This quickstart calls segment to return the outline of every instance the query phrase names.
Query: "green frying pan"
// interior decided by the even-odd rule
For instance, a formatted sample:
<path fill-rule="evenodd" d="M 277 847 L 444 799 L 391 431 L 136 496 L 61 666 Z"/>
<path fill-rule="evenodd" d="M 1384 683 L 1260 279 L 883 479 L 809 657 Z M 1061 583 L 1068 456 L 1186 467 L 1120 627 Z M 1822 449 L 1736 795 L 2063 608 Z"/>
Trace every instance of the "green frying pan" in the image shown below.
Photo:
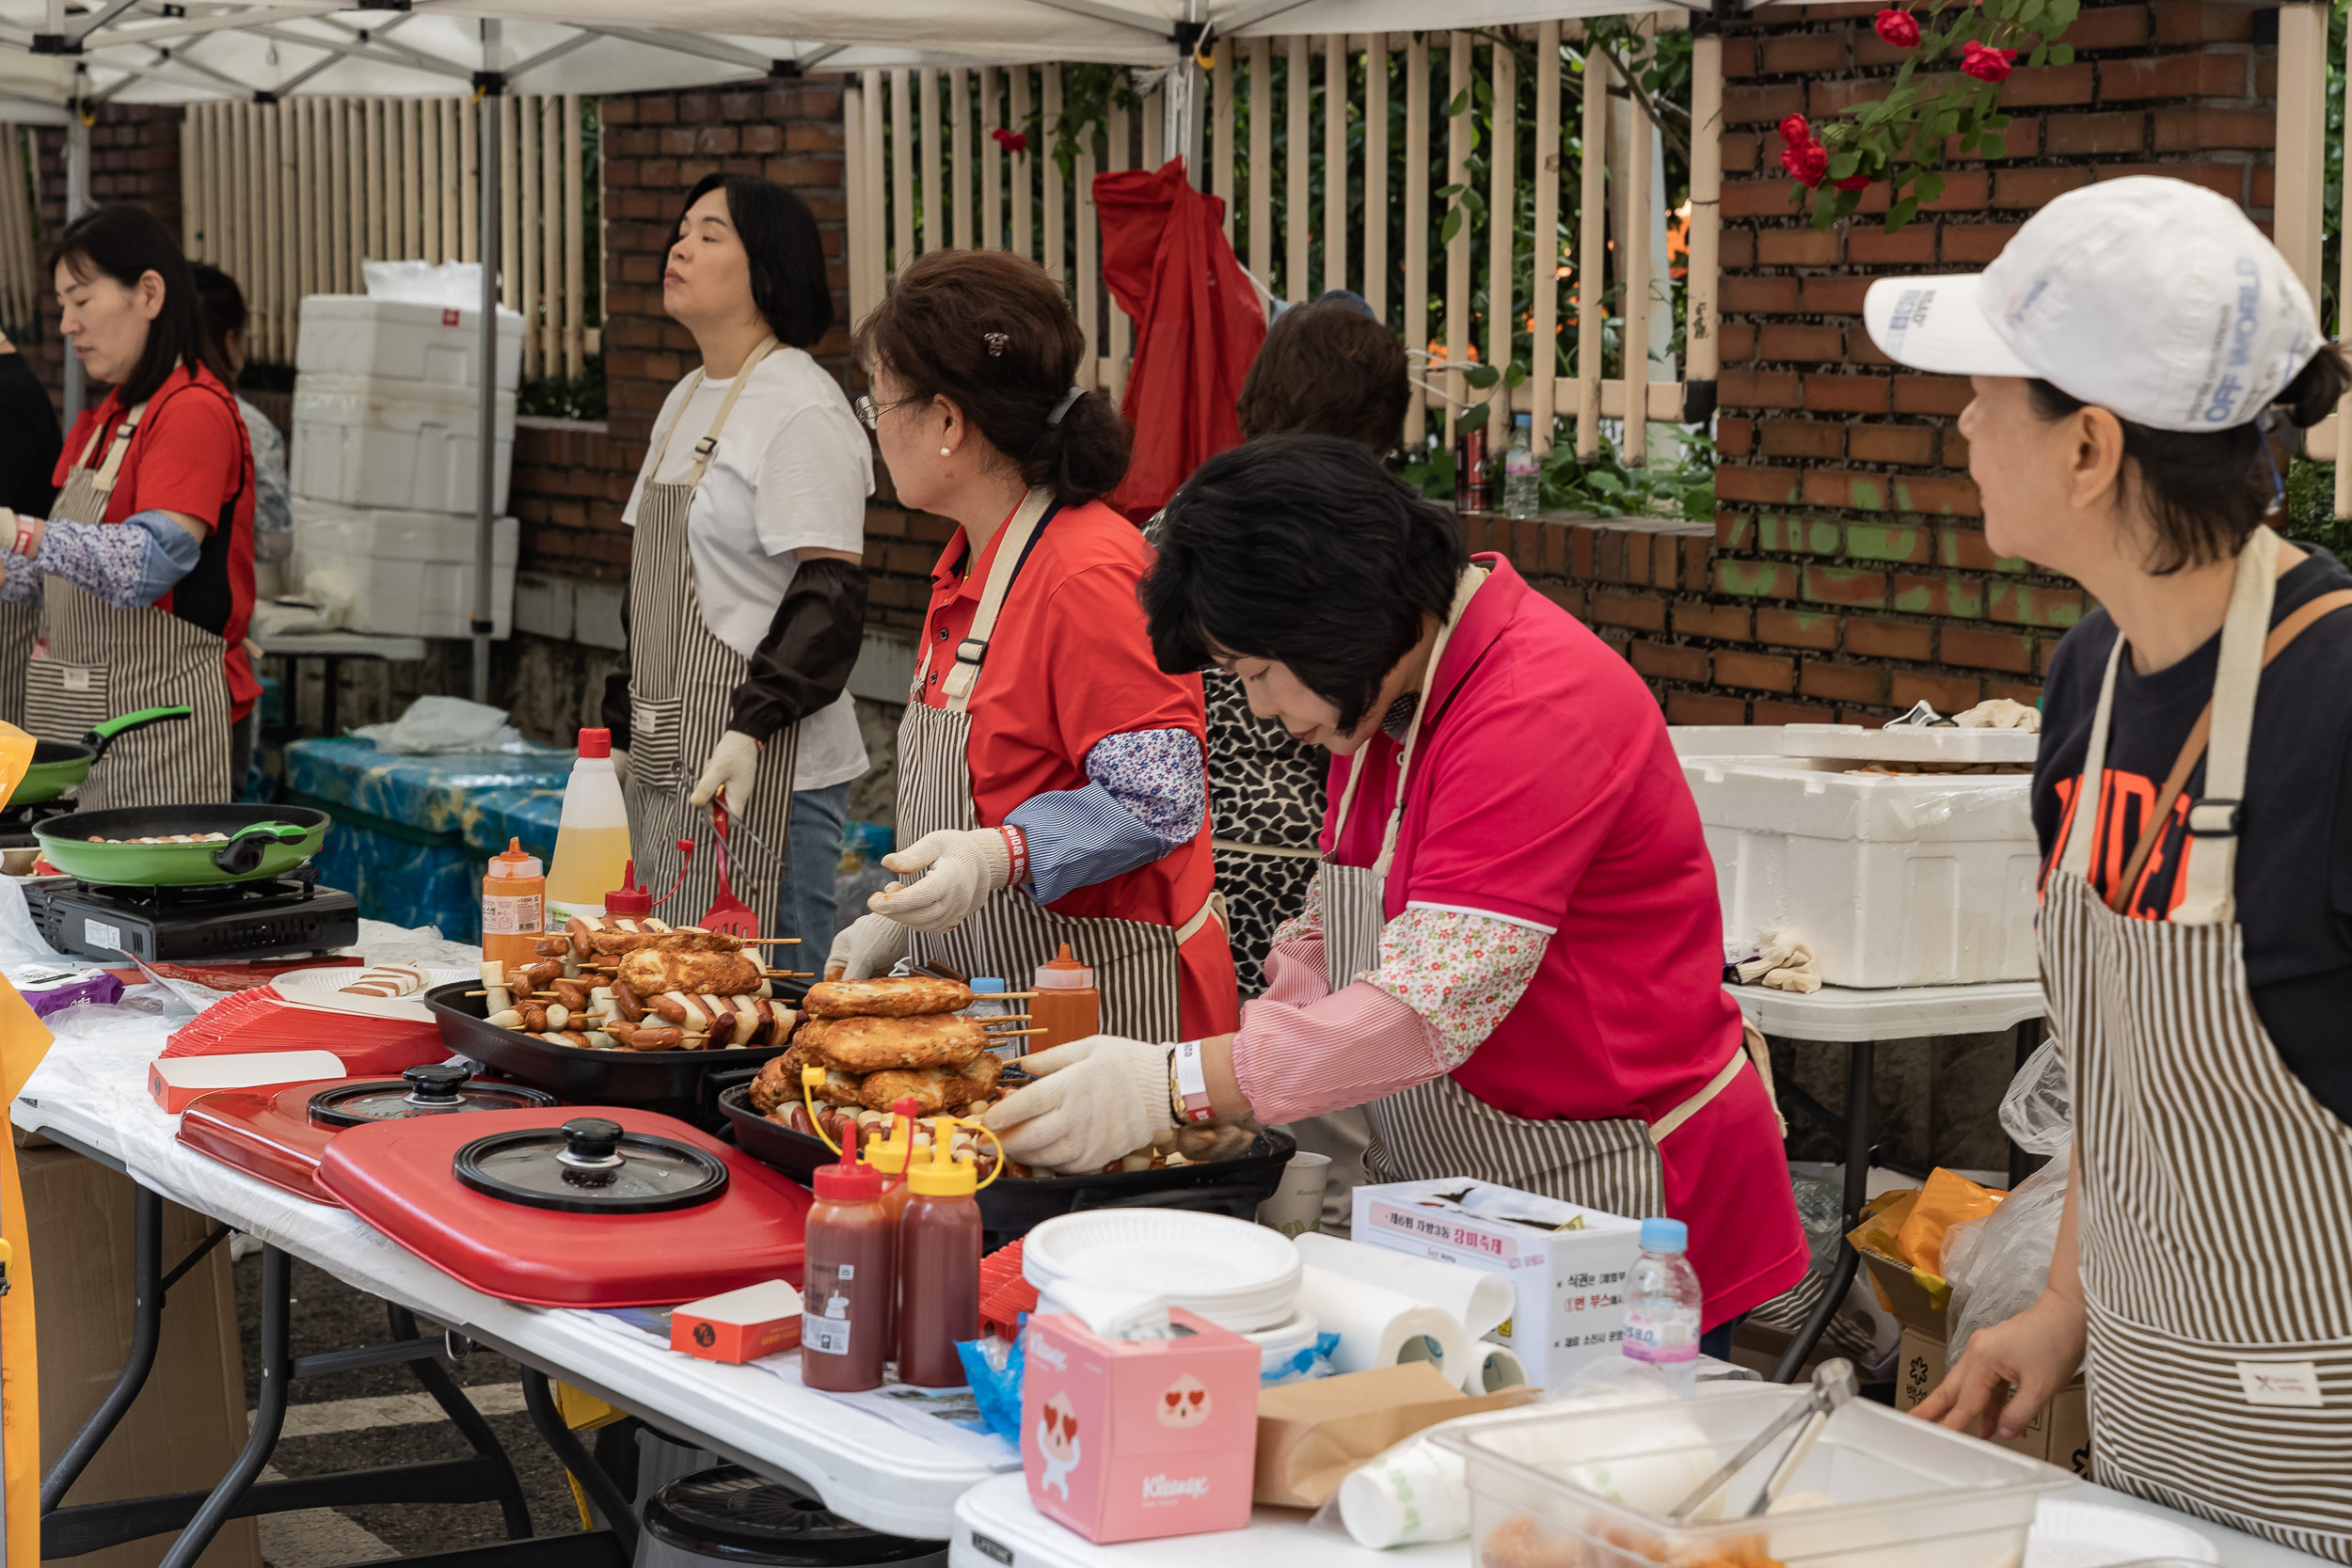
<path fill-rule="evenodd" d="M 80 784 L 114 740 L 122 735 L 160 721 L 186 720 L 192 713 L 190 706 L 181 705 L 147 709 L 106 721 L 86 734 L 81 744 L 48 741 L 38 742 L 30 766 L 6 802 L 13 806 L 52 800 Z"/>
<path fill-rule="evenodd" d="M 44 858 L 60 872 L 90 883 L 116 886 L 197 886 L 227 883 L 279 875 L 301 863 L 319 848 L 331 820 L 326 812 L 292 806 L 225 804 L 119 808 L 73 813 L 44 820 L 34 828 Z M 137 837 L 226 834 L 222 841 L 172 844 L 131 844 Z"/>

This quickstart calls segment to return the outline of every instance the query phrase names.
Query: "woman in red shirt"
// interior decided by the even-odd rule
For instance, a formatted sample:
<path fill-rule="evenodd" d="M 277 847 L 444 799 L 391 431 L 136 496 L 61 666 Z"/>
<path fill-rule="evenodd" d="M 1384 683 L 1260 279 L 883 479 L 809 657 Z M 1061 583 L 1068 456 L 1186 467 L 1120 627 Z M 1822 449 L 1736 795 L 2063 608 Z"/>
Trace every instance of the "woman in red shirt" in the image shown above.
<path fill-rule="evenodd" d="M 898 849 L 883 864 L 911 879 L 837 937 L 826 972 L 863 978 L 909 957 L 1024 985 L 1064 944 L 1095 971 L 1104 1029 L 1157 1038 L 1232 1028 L 1237 1006 L 1229 939 L 1214 913 L 1200 677 L 1156 664 L 1136 594 L 1152 556 L 1136 527 L 1100 500 L 1124 475 L 1130 435 L 1108 399 L 1073 385 L 1084 337 L 1058 288 L 1033 263 L 999 252 L 942 250 L 907 266 L 856 337 L 873 393 L 858 401 L 903 506 L 958 523 L 940 558 L 920 639 L 921 656 L 898 740 Z"/>
<path fill-rule="evenodd" d="M 1655 700 L 1623 659 L 1495 556 L 1470 556 L 1454 517 L 1400 486 L 1361 446 L 1330 436 L 1265 436 L 1209 460 L 1171 500 L 1143 600 L 1161 667 L 1188 670 L 1211 660 L 1241 680 L 1253 710 L 1334 753 L 1322 873 L 1303 912 L 1275 933 L 1265 993 L 1242 1009 L 1238 1032 L 1209 1037 L 1094 1037 L 1027 1060 L 1038 1078 L 987 1114 L 1014 1160 L 1086 1169 L 1184 1119 L 1245 1113 L 1280 1123 L 1362 1104 L 1373 1129 L 1365 1171 L 1374 1181 L 1475 1178 L 1629 1216 L 1684 1220 L 1711 1329 L 1794 1286 L 1807 1263 L 1769 1089 L 1745 1051 L 1740 1015 L 1721 986 L 1721 925 L 1713 865 Z"/>
<path fill-rule="evenodd" d="M 261 694 L 243 644 L 253 603 L 253 456 L 219 346 L 209 339 L 190 266 L 169 235 L 145 209 L 115 205 L 87 214 L 66 229 L 52 256 L 63 327 L 89 379 L 113 389 L 69 432 L 56 477 L 61 490 L 46 520 L 6 515 L 0 602 L 39 608 L 39 637 L 23 678 L 27 729 L 42 739 L 74 742 L 103 721 L 151 707 L 185 705 L 189 721 L 125 733 L 93 767 L 76 795 L 82 809 L 233 800 L 235 738 Z"/>

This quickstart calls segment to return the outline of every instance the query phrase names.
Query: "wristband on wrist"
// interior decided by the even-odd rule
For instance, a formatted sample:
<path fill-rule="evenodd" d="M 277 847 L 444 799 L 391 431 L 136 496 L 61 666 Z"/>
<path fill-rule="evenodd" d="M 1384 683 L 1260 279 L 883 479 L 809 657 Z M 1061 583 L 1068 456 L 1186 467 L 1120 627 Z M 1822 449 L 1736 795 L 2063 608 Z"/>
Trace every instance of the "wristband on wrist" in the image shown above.
<path fill-rule="evenodd" d="M 8 509 L 5 514 L 8 525 L 12 525 L 13 542 L 10 552 L 27 560 L 33 559 L 36 547 L 31 522 L 21 517 Z"/>
<path fill-rule="evenodd" d="M 1175 1061 L 1176 1048 L 1171 1046 L 1168 1053 L 1168 1096 L 1170 1125 L 1181 1127 L 1186 1124 L 1184 1099 L 1178 1079 Z"/>
<path fill-rule="evenodd" d="M 1009 886 L 1019 887 L 1028 879 L 1028 859 L 1025 836 L 1019 828 L 1007 825 L 998 829 L 1007 846 L 1009 858 Z"/>
<path fill-rule="evenodd" d="M 1215 1114 L 1205 1078 L 1205 1068 L 1201 1041 L 1180 1042 L 1172 1052 L 1172 1069 L 1183 1119 L 1192 1123 L 1202 1123 L 1214 1119 Z"/>

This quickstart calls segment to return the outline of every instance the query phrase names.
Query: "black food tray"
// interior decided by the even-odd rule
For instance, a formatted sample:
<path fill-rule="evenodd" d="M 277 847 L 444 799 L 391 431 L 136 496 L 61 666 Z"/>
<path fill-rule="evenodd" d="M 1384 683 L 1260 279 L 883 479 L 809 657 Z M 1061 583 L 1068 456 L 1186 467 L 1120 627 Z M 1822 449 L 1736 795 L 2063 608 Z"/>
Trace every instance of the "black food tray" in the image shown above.
<path fill-rule="evenodd" d="M 1231 1160 L 1148 1171 L 1021 1179 L 1006 1176 L 977 1193 L 987 1245 L 992 1249 L 1019 1238 L 1048 1219 L 1085 1210 L 1142 1207 L 1185 1209 L 1254 1221 L 1258 1206 L 1274 1195 L 1297 1147 L 1290 1132 L 1266 1128 L 1243 1155 Z M 716 1100 L 742 1150 L 806 1184 L 817 1167 L 834 1163 L 838 1157 L 821 1141 L 758 1114 L 750 1106 L 748 1084 L 721 1090 Z"/>
<path fill-rule="evenodd" d="M 781 1046 L 658 1052 L 585 1049 L 549 1042 L 531 1034 L 490 1024 L 485 1015 L 486 997 L 464 993 L 483 989 L 478 977 L 429 988 L 421 998 L 434 1013 L 443 1040 L 453 1053 L 514 1081 L 549 1093 L 569 1103 L 615 1105 L 657 1111 L 716 1132 L 726 1124 L 715 1106 L 712 1077 L 754 1070 L 787 1049 Z"/>

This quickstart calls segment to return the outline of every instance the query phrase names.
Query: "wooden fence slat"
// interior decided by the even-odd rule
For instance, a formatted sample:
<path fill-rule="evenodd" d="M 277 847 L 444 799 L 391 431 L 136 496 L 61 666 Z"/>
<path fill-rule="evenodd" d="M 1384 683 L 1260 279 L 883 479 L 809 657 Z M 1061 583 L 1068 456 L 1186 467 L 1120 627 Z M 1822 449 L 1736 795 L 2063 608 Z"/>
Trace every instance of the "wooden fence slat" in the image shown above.
<path fill-rule="evenodd" d="M 1366 40 L 1366 83 L 1364 122 L 1364 228 L 1363 294 L 1375 319 L 1387 324 L 1389 293 L 1389 230 L 1386 216 L 1389 211 L 1389 74 L 1391 55 L 1388 34 L 1375 33 Z"/>
<path fill-rule="evenodd" d="M 345 294 L 362 293 L 360 264 L 366 250 L 365 171 L 366 109 L 364 100 L 342 100 L 337 121 L 340 153 L 337 166 L 345 172 L 337 192 L 337 208 L 342 238 L 342 270 L 337 288 Z"/>
<path fill-rule="evenodd" d="M 440 144 L 440 119 L 437 103 L 418 102 L 417 106 L 419 139 L 418 161 L 421 172 L 421 203 L 419 214 L 422 226 L 415 251 L 417 259 L 437 263 L 442 258 L 441 236 L 442 205 L 439 193 Z"/>
<path fill-rule="evenodd" d="M 281 359 L 289 355 L 291 335 L 287 318 L 287 295 L 290 290 L 287 261 L 289 233 L 293 226 L 285 221 L 284 104 L 273 103 L 262 106 L 262 239 L 264 260 L 262 297 L 264 351 L 270 359 Z"/>
<path fill-rule="evenodd" d="M 1005 248 L 1003 241 L 1004 189 L 1003 149 L 993 133 L 1003 128 L 1002 84 L 995 67 L 983 67 L 979 74 L 980 93 L 979 150 L 982 173 L 980 189 L 981 244 L 984 249 L 996 250 Z"/>
<path fill-rule="evenodd" d="M 1086 296 L 1090 302 L 1098 292 L 1102 294 L 1102 307 L 1107 315 L 1106 360 L 1101 385 L 1114 403 L 1122 401 L 1127 362 L 1132 341 L 1132 323 L 1106 288 L 1089 291 Z M 1128 110 L 1114 105 L 1107 117 L 1105 172 L 1121 172 L 1129 168 L 1130 126 Z M 1092 180 L 1088 181 L 1088 232 L 1098 232 L 1099 210 L 1091 196 Z"/>
<path fill-rule="evenodd" d="M 1274 173 L 1271 156 L 1271 129 L 1275 111 L 1270 40 L 1263 36 L 1249 40 L 1249 129 L 1247 170 L 1249 208 L 1248 238 L 1249 268 L 1262 286 L 1272 292 L 1275 285 L 1272 192 Z"/>
<path fill-rule="evenodd" d="M 1349 40 L 1345 34 L 1332 34 L 1325 40 L 1325 205 L 1324 225 L 1325 245 L 1321 292 L 1346 289 L 1348 280 L 1349 162 L 1348 154 Z"/>
<path fill-rule="evenodd" d="M 459 261 L 465 260 L 463 182 L 463 137 L 460 126 L 464 118 L 456 99 L 444 99 L 438 103 L 442 123 L 441 135 L 442 248 L 445 260 Z"/>
<path fill-rule="evenodd" d="M 843 179 L 845 192 L 847 305 L 850 325 L 853 327 L 866 310 L 866 276 L 870 251 L 867 228 L 866 163 L 869 153 L 866 133 L 865 100 L 869 73 L 845 87 L 843 97 L 844 151 Z"/>
<path fill-rule="evenodd" d="M 537 217 L 541 209 L 538 95 L 526 95 L 517 101 L 517 156 L 519 182 L 517 208 L 520 245 L 518 261 L 522 335 L 522 375 L 532 378 L 542 373 L 539 290 L 540 284 L 540 228 Z"/>
<path fill-rule="evenodd" d="M 459 230 L 461 260 L 480 261 L 480 105 L 469 100 L 459 105 Z"/>
<path fill-rule="evenodd" d="M 297 99 L 289 106 L 295 115 L 294 154 L 289 170 L 296 198 L 294 202 L 297 260 L 296 285 L 294 289 L 295 321 L 298 329 L 300 300 L 318 291 L 318 251 L 319 215 L 315 178 L 317 164 L 314 147 L 318 102 L 314 99 Z"/>
<path fill-rule="evenodd" d="M 972 111 L 969 71 L 959 68 L 949 71 L 951 94 L 952 165 L 950 182 L 951 243 L 957 249 L 970 249 L 973 240 L 973 155 L 971 119 Z"/>
<path fill-rule="evenodd" d="M 584 133 L 580 98 L 576 94 L 565 94 L 561 101 L 564 128 L 564 165 L 565 259 L 564 273 L 564 361 L 566 377 L 578 381 L 585 372 L 585 335 Z"/>
<path fill-rule="evenodd" d="M 1691 192 L 1686 293 L 1686 381 L 1714 381 L 1719 374 L 1721 352 L 1717 306 L 1720 253 L 1722 164 L 1720 142 L 1723 101 L 1722 41 L 1719 35 L 1708 32 L 1693 39 L 1692 94 Z"/>
<path fill-rule="evenodd" d="M 890 119 L 892 248 L 888 271 L 893 276 L 914 257 L 914 139 L 912 71 L 904 67 L 890 71 Z"/>
<path fill-rule="evenodd" d="M 1472 346 L 1470 316 L 1471 225 L 1466 220 L 1456 227 L 1453 240 L 1447 245 L 1444 337 L 1447 374 L 1442 384 L 1450 398 L 1446 412 L 1445 436 L 1452 444 L 1457 414 L 1470 390 L 1465 375 Z M 1457 30 L 1448 35 L 1448 109 L 1462 108 L 1447 115 L 1447 183 L 1459 191 L 1466 186 L 1470 124 L 1469 104 L 1465 97 L 1470 87 L 1473 50 L 1470 34 Z"/>
<path fill-rule="evenodd" d="M 1564 158 L 1561 133 L 1561 30 L 1558 21 L 1538 24 L 1534 150 L 1531 171 L 1534 198 L 1531 241 L 1532 309 L 1530 378 L 1533 446 L 1539 455 L 1551 452 L 1557 407 L 1559 220 Z"/>
<path fill-rule="evenodd" d="M 1041 66 L 1041 129 L 1034 151 L 1042 181 L 1043 250 L 1045 270 L 1054 282 L 1067 292 L 1072 289 L 1066 262 L 1066 185 L 1058 161 L 1058 127 L 1064 105 L 1062 66 L 1057 61 Z"/>
<path fill-rule="evenodd" d="M 1623 205 L 1626 233 L 1620 247 L 1625 266 L 1621 369 L 1625 385 L 1625 422 L 1621 436 L 1622 460 L 1629 466 L 1645 462 L 1648 449 L 1647 389 L 1649 382 L 1650 327 L 1654 298 L 1652 238 L 1656 214 L 1653 192 L 1652 124 L 1638 101 L 1629 100 L 1629 135 L 1626 159 L 1628 188 Z M 1636 54 L 1628 62 L 1638 70 L 1643 56 Z"/>
<path fill-rule="evenodd" d="M 944 241 L 944 181 L 941 168 L 942 148 L 938 69 L 923 68 L 919 72 L 920 149 L 920 197 L 922 212 L 922 249 L 927 252 L 940 248 Z"/>
<path fill-rule="evenodd" d="M 521 171 L 524 166 L 521 128 L 525 120 L 520 95 L 507 94 L 500 97 L 501 285 L 501 297 L 503 308 L 525 314 L 525 272 L 522 248 L 522 206 Z"/>
<path fill-rule="evenodd" d="M 1223 200 L 1222 231 L 1230 247 L 1235 232 L 1237 191 L 1235 159 L 1235 65 L 1231 39 L 1220 37 L 1215 42 L 1210 85 L 1214 131 L 1207 187 Z"/>
<path fill-rule="evenodd" d="M 1090 130 L 1082 138 L 1076 158 L 1073 208 L 1076 245 L 1076 284 L 1074 299 L 1086 342 L 1079 379 L 1080 384 L 1091 389 L 1101 387 L 1100 360 L 1101 347 L 1100 309 L 1099 220 L 1092 191 L 1097 161 Z"/>
<path fill-rule="evenodd" d="M 546 93 L 539 98 L 542 204 L 535 209 L 542 232 L 541 318 L 541 374 L 554 375 L 562 360 L 560 338 L 560 300 L 564 265 L 565 222 L 562 172 L 561 98 Z"/>
<path fill-rule="evenodd" d="M 1488 200 L 1487 364 L 1502 372 L 1512 364 L 1518 309 L 1514 294 L 1518 134 L 1522 121 L 1518 109 L 1517 59 L 1513 50 L 1498 42 L 1491 50 L 1491 78 L 1497 131 L 1489 147 L 1490 182 Z M 1485 396 L 1490 409 L 1486 425 L 1490 451 L 1499 454 L 1511 441 L 1512 388 L 1500 379 Z"/>
<path fill-rule="evenodd" d="M 1311 161 L 1311 40 L 1306 35 L 1291 35 L 1287 40 L 1287 146 L 1284 220 L 1287 247 L 1280 296 L 1296 302 L 1307 298 L 1311 286 L 1309 271 L 1312 231 Z"/>
<path fill-rule="evenodd" d="M 1406 126 L 1405 150 L 1405 265 L 1404 328 L 1407 351 L 1423 369 L 1411 389 L 1405 436 L 1408 447 L 1419 447 L 1425 438 L 1429 394 L 1421 383 L 1428 379 L 1425 354 L 1431 342 L 1428 322 L 1428 248 L 1430 215 L 1429 156 L 1431 149 L 1429 89 L 1429 48 L 1424 35 L 1411 35 L 1406 54 Z"/>
<path fill-rule="evenodd" d="M 1035 259 L 1036 255 L 1032 204 L 1036 166 L 1031 151 L 1025 148 L 1010 156 L 1011 216 L 1011 250 L 1022 257 Z M 1036 145 L 1042 148 L 1042 135 L 1030 132 L 1030 67 L 1024 63 L 1009 70 L 1011 129 L 1035 139 Z"/>
<path fill-rule="evenodd" d="M 1588 45 L 1583 55 L 1581 216 L 1579 243 L 1574 260 L 1577 307 L 1577 454 L 1580 462 L 1593 462 L 1598 454 L 1601 388 L 1607 312 L 1606 182 L 1610 67 L 1601 49 Z"/>

